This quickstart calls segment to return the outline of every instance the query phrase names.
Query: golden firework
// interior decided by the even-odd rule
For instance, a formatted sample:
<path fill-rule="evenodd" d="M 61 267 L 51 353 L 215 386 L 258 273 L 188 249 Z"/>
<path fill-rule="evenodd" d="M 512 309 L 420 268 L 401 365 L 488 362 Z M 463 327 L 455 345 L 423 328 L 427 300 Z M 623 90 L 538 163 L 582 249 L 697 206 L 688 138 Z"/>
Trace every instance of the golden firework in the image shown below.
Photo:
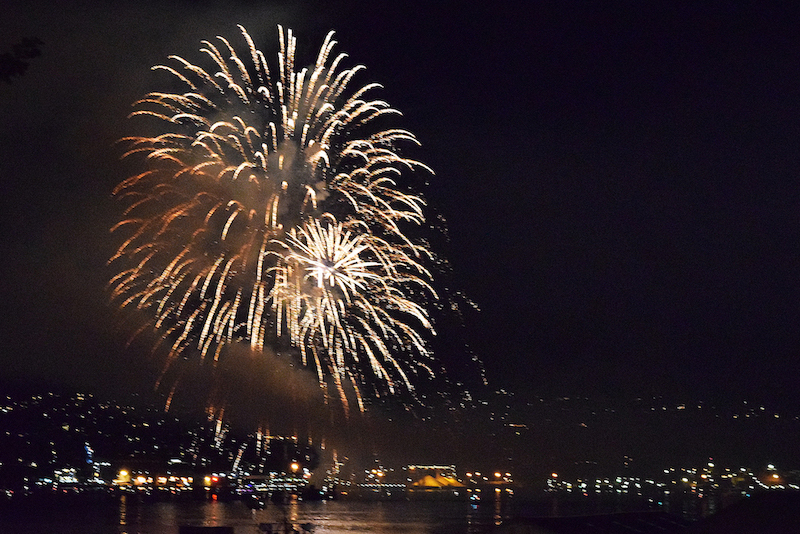
<path fill-rule="evenodd" d="M 151 137 L 127 137 L 125 157 L 144 156 L 146 170 L 121 182 L 113 193 L 127 204 L 122 220 L 111 230 L 125 235 L 110 262 L 119 269 L 110 282 L 111 298 L 123 308 L 147 312 L 149 323 L 169 347 L 168 367 L 179 356 L 219 359 L 223 347 L 234 342 L 247 342 L 257 352 L 270 342 L 285 338 L 299 350 L 302 364 L 314 367 L 323 389 L 330 378 L 346 407 L 345 383 L 351 385 L 363 410 L 362 388 L 371 374 L 391 393 L 399 386 L 413 392 L 411 373 L 430 370 L 424 334 L 434 332 L 423 299 L 435 296 L 424 263 L 430 255 L 426 247 L 406 236 L 406 230 L 424 222 L 424 198 L 398 185 L 405 172 L 431 169 L 398 153 L 396 145 L 417 140 L 406 129 L 381 129 L 382 117 L 398 113 L 385 102 L 368 97 L 377 84 L 351 89 L 352 78 L 363 66 L 341 69 L 344 53 L 331 58 L 333 31 L 327 35 L 313 67 L 295 69 L 296 38 L 279 26 L 278 67 L 274 79 L 266 60 L 245 29 L 239 26 L 250 54 L 241 58 L 227 40 L 219 36 L 217 45 L 204 40 L 201 50 L 212 60 L 212 73 L 177 56 L 170 56 L 174 66 L 154 66 L 169 73 L 184 87 L 184 92 L 152 92 L 136 103 L 132 115 L 157 118 L 163 133 Z"/>

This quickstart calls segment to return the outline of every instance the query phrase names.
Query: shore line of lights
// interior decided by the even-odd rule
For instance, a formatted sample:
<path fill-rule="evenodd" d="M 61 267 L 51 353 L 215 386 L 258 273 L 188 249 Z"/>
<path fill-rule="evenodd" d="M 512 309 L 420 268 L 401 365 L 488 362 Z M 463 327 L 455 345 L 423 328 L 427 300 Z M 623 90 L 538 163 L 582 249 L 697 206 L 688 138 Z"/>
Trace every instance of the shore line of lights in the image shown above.
<path fill-rule="evenodd" d="M 607 477 L 586 477 L 567 479 L 554 472 L 546 481 L 546 491 L 587 497 L 591 495 L 628 495 L 650 498 L 651 503 L 659 499 L 658 505 L 671 496 L 691 494 L 700 497 L 713 494 L 739 494 L 746 496 L 758 491 L 800 490 L 800 471 L 779 472 L 773 464 L 768 464 L 765 469 L 757 473 L 751 469 L 744 467 L 734 469 L 717 467 L 712 461 L 701 468 L 668 468 L 663 470 L 664 479 L 625 476 Z"/>

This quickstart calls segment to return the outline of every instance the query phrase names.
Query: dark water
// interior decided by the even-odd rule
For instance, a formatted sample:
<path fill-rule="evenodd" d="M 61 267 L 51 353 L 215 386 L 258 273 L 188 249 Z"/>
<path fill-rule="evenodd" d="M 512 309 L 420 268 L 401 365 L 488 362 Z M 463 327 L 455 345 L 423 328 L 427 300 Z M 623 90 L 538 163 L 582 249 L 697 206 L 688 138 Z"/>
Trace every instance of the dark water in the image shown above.
<path fill-rule="evenodd" d="M 614 514 L 624 512 L 659 511 L 693 522 L 713 515 L 720 510 L 736 503 L 714 495 L 698 497 L 676 495 L 662 501 L 613 494 L 585 497 L 540 495 L 535 499 L 500 493 L 486 496 L 482 501 L 398 500 L 391 501 L 343 500 L 311 502 L 296 501 L 280 505 L 270 503 L 262 510 L 251 510 L 241 501 L 185 500 L 151 501 L 136 495 L 106 496 L 91 499 L 63 497 L 0 502 L 0 534 L 179 534 L 180 525 L 233 527 L 235 534 L 260 533 L 259 523 L 279 523 L 285 518 L 293 525 L 312 524 L 314 534 L 361 533 L 388 534 L 487 534 L 493 532 L 496 526 L 516 519 Z"/>
<path fill-rule="evenodd" d="M 251 510 L 241 502 L 194 501 L 142 502 L 134 497 L 124 496 L 117 499 L 90 503 L 83 502 L 70 505 L 63 503 L 42 503 L 14 508 L 5 507 L 0 509 L 0 533 L 7 534 L 178 534 L 179 525 L 218 526 L 233 526 L 236 534 L 254 534 L 260 532 L 257 525 L 262 522 L 278 522 L 285 516 L 295 525 L 310 523 L 314 525 L 313 534 L 360 533 L 394 534 L 481 534 L 489 532 L 509 514 L 510 504 L 499 500 L 475 504 L 468 502 L 402 501 L 343 501 L 297 502 L 279 506 L 272 504 L 261 510 Z"/>

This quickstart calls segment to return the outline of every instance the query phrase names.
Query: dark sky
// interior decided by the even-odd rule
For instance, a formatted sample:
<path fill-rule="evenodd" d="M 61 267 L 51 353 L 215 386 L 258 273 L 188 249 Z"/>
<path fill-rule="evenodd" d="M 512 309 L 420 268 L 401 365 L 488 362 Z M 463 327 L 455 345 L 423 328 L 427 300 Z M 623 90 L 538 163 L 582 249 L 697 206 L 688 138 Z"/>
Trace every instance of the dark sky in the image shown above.
<path fill-rule="evenodd" d="M 423 144 L 418 156 L 436 171 L 427 194 L 433 211 L 447 218 L 451 241 L 443 249 L 453 265 L 457 284 L 482 310 L 467 316 L 467 343 L 482 357 L 493 385 L 539 394 L 746 396 L 791 402 L 800 369 L 800 254 L 800 10 L 771 2 L 582 2 L 331 2 L 186 2 L 73 3 L 69 12 L 51 2 L 13 2 L 0 21 L 0 53 L 24 36 L 38 36 L 45 44 L 25 75 L 0 86 L 0 177 L 3 181 L 0 364 L 4 376 L 80 385 L 121 380 L 135 363 L 122 347 L 126 337 L 114 329 L 104 290 L 112 241 L 107 232 L 121 209 L 111 198 L 111 190 L 123 176 L 115 140 L 129 133 L 129 104 L 155 86 L 150 67 L 174 53 L 197 61 L 201 39 L 236 35 L 236 23 L 243 23 L 273 61 L 278 23 L 296 30 L 301 55 L 310 62 L 329 29 L 337 30 L 338 49 L 368 68 L 360 81 L 384 84 L 381 96 L 405 114 L 400 125 L 414 132 Z M 463 339 L 443 340 L 455 361 Z"/>

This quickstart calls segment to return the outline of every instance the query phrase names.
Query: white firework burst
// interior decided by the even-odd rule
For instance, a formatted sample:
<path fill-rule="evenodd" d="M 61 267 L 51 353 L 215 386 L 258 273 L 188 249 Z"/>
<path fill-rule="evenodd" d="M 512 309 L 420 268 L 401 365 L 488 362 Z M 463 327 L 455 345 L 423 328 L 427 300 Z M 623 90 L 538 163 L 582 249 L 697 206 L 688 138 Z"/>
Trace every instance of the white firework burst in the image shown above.
<path fill-rule="evenodd" d="M 412 391 L 411 371 L 430 370 L 424 333 L 434 333 L 423 299 L 436 297 L 423 262 L 430 256 L 427 248 L 406 236 L 405 231 L 424 222 L 424 198 L 397 185 L 404 172 L 431 169 L 396 152 L 398 144 L 417 141 L 406 129 L 381 129 L 382 117 L 399 113 L 382 100 L 367 98 L 377 84 L 351 89 L 352 78 L 363 66 L 341 69 L 344 53 L 331 58 L 333 32 L 327 36 L 312 68 L 295 69 L 296 38 L 279 26 L 278 69 L 274 79 L 264 55 L 240 25 L 249 54 L 241 58 L 227 40 L 218 36 L 218 45 L 204 40 L 202 50 L 211 60 L 212 72 L 173 55 L 173 66 L 158 65 L 185 87 L 183 92 L 152 92 L 136 103 L 132 116 L 153 117 L 162 125 L 160 135 L 125 138 L 128 156 L 145 155 L 146 170 L 121 182 L 113 192 L 127 204 L 122 220 L 111 230 L 125 234 L 111 263 L 119 268 L 110 283 L 111 296 L 122 308 L 144 311 L 169 348 L 168 366 L 181 355 L 219 358 L 224 345 L 245 340 L 256 352 L 284 335 L 299 349 L 304 365 L 314 365 L 322 387 L 331 376 L 346 407 L 345 383 L 350 383 L 363 409 L 361 390 L 371 373 L 393 393 L 399 385 Z"/>

